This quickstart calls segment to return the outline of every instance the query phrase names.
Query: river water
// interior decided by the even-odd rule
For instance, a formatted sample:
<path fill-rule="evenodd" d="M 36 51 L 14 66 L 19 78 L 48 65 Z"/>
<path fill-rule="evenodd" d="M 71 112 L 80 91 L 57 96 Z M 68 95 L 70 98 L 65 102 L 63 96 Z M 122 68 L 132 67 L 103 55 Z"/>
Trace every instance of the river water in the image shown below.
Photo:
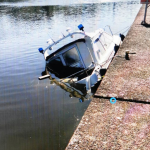
<path fill-rule="evenodd" d="M 55 82 L 51 82 L 50 79 L 40 80 L 39 82 L 38 78 L 45 69 L 45 62 L 43 56 L 38 51 L 39 47 L 44 47 L 48 46 L 46 42 L 50 37 L 57 40 L 61 33 L 66 33 L 66 28 L 71 27 L 73 31 L 78 30 L 77 26 L 81 23 L 85 26 L 84 30 L 89 32 L 102 27 L 103 28 L 107 25 L 111 26 L 113 33 L 115 33 L 127 27 L 131 26 L 141 6 L 138 0 L 63 0 L 65 1 L 57 0 L 0 0 L 0 80 L 0 150 L 50 150 L 65 149 L 72 135 L 90 102 L 90 98 L 83 103 L 79 103 L 79 96 L 75 97 L 70 96 L 70 91 L 65 86 Z"/>

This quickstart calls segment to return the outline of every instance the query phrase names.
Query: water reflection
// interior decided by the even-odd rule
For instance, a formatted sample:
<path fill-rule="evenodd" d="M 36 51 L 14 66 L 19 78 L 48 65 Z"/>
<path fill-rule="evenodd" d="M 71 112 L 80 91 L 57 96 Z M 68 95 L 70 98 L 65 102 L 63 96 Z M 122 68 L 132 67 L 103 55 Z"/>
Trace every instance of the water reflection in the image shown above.
<path fill-rule="evenodd" d="M 23 2 L 28 0 L 0 0 L 0 2 L 7 2 L 11 3 L 18 2 Z"/>
<path fill-rule="evenodd" d="M 25 7 L 12 7 L 0 6 L 0 11 L 5 14 L 11 14 L 11 17 L 18 18 L 16 19 L 22 20 L 26 20 L 34 21 L 34 19 L 39 20 L 44 20 L 45 18 L 49 19 L 58 13 L 65 16 L 79 16 L 91 13 L 91 16 L 94 16 L 96 12 L 98 5 L 94 4 L 88 4 L 83 7 L 82 5 L 78 5 L 67 7 L 69 6 L 39 6 L 33 7 L 29 6 Z M 2 11 L 5 10 L 4 12 Z"/>
<path fill-rule="evenodd" d="M 118 2 L 122 2 L 120 1 L 127 3 L 127 2 L 131 2 L 132 1 L 130 0 L 71 0 L 73 1 L 67 0 L 64 1 L 60 0 L 54 1 L 50 0 L 52 1 L 36 0 L 1 0 L 0 3 L 2 5 L 6 5 L 10 6 L 8 5 L 15 6 L 41 6 L 56 5 L 74 5 L 81 4 L 79 5 L 86 4 L 92 4 L 107 3 Z M 133 2 L 137 1 L 135 0 L 133 1 L 132 2 Z"/>
<path fill-rule="evenodd" d="M 64 16 L 68 16 L 81 17 L 84 15 L 90 14 L 91 17 L 95 17 L 97 14 L 98 16 L 100 15 L 98 12 L 106 7 L 108 8 L 108 12 L 112 8 L 114 13 L 116 11 L 120 8 L 117 7 L 122 7 L 122 5 L 128 7 L 128 5 L 137 4 L 137 1 L 130 1 L 126 3 L 122 2 L 119 3 L 119 4 L 115 2 L 113 3 L 103 3 L 99 4 L 99 5 L 95 3 L 89 4 L 79 5 L 79 4 L 67 6 L 56 5 L 48 6 L 38 6 L 32 7 L 34 6 L 18 7 L 14 7 L 0 6 L 0 11 L 5 14 L 11 14 L 11 17 L 18 18 L 16 19 L 29 20 L 35 19 L 38 20 L 44 20 L 45 18 L 49 19 L 58 13 Z M 5 10 L 5 12 L 2 11 Z"/>
<path fill-rule="evenodd" d="M 87 93 L 85 86 L 85 85 L 75 83 L 71 78 L 59 80 L 55 79 L 50 76 L 49 78 L 50 80 L 50 84 L 53 85 L 54 85 L 54 84 L 58 86 L 65 91 L 69 93 L 69 97 L 71 98 L 76 97 L 74 98 L 79 98 L 79 102 L 84 102 L 86 100 L 91 100 L 92 98 L 92 96 L 96 90 L 96 86 L 92 88 L 92 93 Z M 49 68 L 47 66 L 44 72 L 43 70 L 42 74 L 41 72 L 42 76 L 49 74 L 49 70 L 48 72 Z"/>

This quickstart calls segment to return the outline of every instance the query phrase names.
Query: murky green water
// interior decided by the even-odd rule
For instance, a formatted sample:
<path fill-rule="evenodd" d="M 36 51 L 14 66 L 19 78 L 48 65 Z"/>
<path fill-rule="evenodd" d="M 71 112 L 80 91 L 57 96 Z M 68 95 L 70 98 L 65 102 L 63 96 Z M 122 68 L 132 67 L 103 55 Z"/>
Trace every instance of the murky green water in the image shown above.
<path fill-rule="evenodd" d="M 65 33 L 68 26 L 72 28 L 72 30 L 78 30 L 77 27 L 81 22 L 84 26 L 86 31 L 92 31 L 105 26 L 110 25 L 114 33 L 126 27 L 131 25 L 141 5 L 140 5 L 138 0 L 133 1 L 119 0 L 113 1 L 109 0 L 108 2 L 101 1 L 79 0 L 78 1 L 72 0 L 73 1 L 65 0 L 66 1 L 42 0 L 37 1 L 29 0 L 0 0 L 0 79 L 0 150 L 48 150 L 65 149 L 84 112 L 90 103 L 90 100 L 83 103 L 79 103 L 79 98 L 72 98 L 69 97 L 70 93 L 66 90 L 64 90 L 64 86 L 56 84 L 51 84 L 49 79 L 39 81 L 38 78 L 45 69 L 45 62 L 43 56 L 38 53 L 38 48 L 47 46 L 46 41 L 51 37 L 54 39 L 58 39 L 62 32 Z"/>

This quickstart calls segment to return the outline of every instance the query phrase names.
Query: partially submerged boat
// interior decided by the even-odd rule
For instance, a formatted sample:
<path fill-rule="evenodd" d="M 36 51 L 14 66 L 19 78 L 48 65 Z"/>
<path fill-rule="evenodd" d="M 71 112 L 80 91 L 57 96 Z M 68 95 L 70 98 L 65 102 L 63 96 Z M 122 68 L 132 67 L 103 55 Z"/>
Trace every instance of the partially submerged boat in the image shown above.
<path fill-rule="evenodd" d="M 67 29 L 68 34 L 67 35 L 63 35 L 59 40 L 55 41 L 52 39 L 48 40 L 49 45 L 44 51 L 43 48 L 39 48 L 39 52 L 43 54 L 46 61 L 46 66 L 49 72 L 49 74 L 43 77 L 38 78 L 42 79 L 49 76 L 58 80 L 66 82 L 67 81 L 72 81 L 77 84 L 80 84 L 85 85 L 87 91 L 90 92 L 91 88 L 92 87 L 99 81 L 103 78 L 102 77 L 105 73 L 110 63 L 118 49 L 124 38 L 124 36 L 120 34 L 120 36 L 118 35 L 109 34 L 102 29 L 96 30 L 95 32 L 89 33 L 85 32 L 82 24 L 81 23 L 78 27 L 80 31 L 73 32 L 72 33 L 70 29 Z"/>

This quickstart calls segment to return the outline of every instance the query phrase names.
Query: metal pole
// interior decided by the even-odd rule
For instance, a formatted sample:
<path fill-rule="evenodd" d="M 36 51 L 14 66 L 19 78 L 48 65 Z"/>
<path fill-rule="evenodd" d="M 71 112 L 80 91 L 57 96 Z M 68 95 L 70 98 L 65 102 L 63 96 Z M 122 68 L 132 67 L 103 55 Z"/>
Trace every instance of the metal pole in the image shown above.
<path fill-rule="evenodd" d="M 145 8 L 144 21 L 142 21 L 142 24 L 145 24 L 146 23 L 145 19 L 146 21 L 146 17 L 148 5 L 148 0 L 147 0 Z"/>

